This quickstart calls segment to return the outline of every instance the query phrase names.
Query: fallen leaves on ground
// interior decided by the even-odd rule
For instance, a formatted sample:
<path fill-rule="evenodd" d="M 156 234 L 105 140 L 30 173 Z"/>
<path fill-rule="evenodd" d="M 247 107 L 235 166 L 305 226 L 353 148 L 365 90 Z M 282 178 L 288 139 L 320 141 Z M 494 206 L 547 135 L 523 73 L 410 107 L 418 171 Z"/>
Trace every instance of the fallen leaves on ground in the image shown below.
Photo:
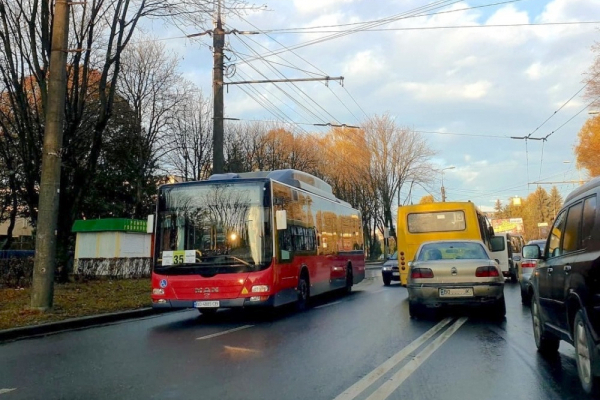
<path fill-rule="evenodd" d="M 151 286 L 150 279 L 133 279 L 129 280 L 104 280 L 59 284 L 54 285 L 54 305 L 51 312 L 41 312 L 29 308 L 31 293 L 31 289 L 0 289 L 0 330 L 58 321 L 66 319 L 136 309 L 151 306 Z"/>

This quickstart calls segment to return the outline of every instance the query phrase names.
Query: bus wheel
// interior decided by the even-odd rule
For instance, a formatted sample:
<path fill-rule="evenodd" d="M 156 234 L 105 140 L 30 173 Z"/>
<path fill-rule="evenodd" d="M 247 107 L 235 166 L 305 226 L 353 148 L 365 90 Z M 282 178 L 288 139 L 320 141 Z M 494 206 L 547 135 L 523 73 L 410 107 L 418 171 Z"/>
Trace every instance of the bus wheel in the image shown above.
<path fill-rule="evenodd" d="M 345 291 L 347 294 L 351 293 L 353 284 L 353 280 L 352 267 L 350 266 L 348 266 L 346 272 L 346 282 Z"/>
<path fill-rule="evenodd" d="M 305 311 L 308 307 L 309 300 L 310 294 L 310 289 L 307 275 L 304 271 L 300 276 L 297 289 L 298 299 L 296 305 L 297 311 Z"/>

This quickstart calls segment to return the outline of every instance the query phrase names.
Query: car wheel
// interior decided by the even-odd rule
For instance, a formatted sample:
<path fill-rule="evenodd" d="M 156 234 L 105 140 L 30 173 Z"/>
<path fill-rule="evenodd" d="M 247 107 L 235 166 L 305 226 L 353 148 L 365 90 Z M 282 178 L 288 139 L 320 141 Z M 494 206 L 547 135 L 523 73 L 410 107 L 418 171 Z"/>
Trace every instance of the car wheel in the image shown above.
<path fill-rule="evenodd" d="M 391 282 L 391 278 L 387 277 L 389 278 L 383 277 L 383 282 L 385 286 L 390 286 Z"/>
<path fill-rule="evenodd" d="M 593 373 L 594 367 L 598 362 L 594 348 L 594 346 L 589 329 L 584 319 L 583 310 L 579 310 L 575 316 L 574 325 L 574 330 L 573 334 L 577 367 L 580 380 L 584 391 L 589 394 L 599 392 L 600 380 Z"/>
<path fill-rule="evenodd" d="M 511 282 L 513 283 L 517 283 L 518 281 L 516 273 L 512 273 L 511 276 Z"/>
<path fill-rule="evenodd" d="M 543 354 L 552 354 L 557 352 L 560 344 L 559 339 L 545 331 L 540 314 L 539 305 L 536 299 L 532 298 L 531 306 L 533 329 L 535 342 L 539 352 Z"/>
<path fill-rule="evenodd" d="M 531 298 L 529 294 L 525 290 L 521 290 L 521 301 L 523 305 L 530 305 L 531 303 Z"/>
<path fill-rule="evenodd" d="M 296 309 L 299 311 L 305 311 L 308 307 L 310 296 L 310 289 L 308 279 L 306 273 L 303 273 L 300 278 L 298 284 L 297 288 L 297 292 L 298 298 L 296 304 Z"/>
<path fill-rule="evenodd" d="M 503 295 L 502 298 L 494 303 L 492 307 L 492 313 L 494 317 L 499 318 L 504 318 L 506 314 L 506 308 L 505 299 Z"/>
<path fill-rule="evenodd" d="M 409 314 L 411 318 L 421 318 L 423 315 L 424 310 L 422 305 L 411 301 L 409 301 Z"/>

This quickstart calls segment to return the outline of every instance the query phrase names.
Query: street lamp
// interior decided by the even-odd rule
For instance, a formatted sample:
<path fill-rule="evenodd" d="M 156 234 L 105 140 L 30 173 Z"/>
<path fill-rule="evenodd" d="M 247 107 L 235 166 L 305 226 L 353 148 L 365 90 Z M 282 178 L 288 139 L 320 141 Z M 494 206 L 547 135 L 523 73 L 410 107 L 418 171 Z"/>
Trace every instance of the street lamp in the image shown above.
<path fill-rule="evenodd" d="M 444 168 L 441 170 L 442 176 L 442 183 L 441 188 L 442 202 L 444 202 L 446 201 L 446 197 L 444 183 L 444 171 L 447 170 L 454 169 L 455 167 L 456 166 L 452 166 Z"/>

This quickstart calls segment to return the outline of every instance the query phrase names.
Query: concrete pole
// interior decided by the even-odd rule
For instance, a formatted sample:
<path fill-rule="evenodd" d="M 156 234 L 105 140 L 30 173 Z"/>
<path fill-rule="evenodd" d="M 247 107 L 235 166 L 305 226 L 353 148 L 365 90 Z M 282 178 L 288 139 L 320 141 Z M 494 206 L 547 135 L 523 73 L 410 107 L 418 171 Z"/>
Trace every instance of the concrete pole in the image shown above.
<path fill-rule="evenodd" d="M 222 26 L 220 1 L 219 1 L 216 19 L 216 25 L 213 31 L 214 66 L 213 71 L 213 168 L 213 173 L 224 173 L 224 116 L 223 79 L 224 65 L 223 58 L 224 41 L 225 33 Z"/>
<path fill-rule="evenodd" d="M 61 150 L 62 146 L 65 102 L 67 83 L 66 68 L 68 41 L 69 3 L 64 0 L 56 0 L 54 8 L 54 14 L 48 84 L 48 95 L 46 108 L 39 204 L 36 234 L 36 240 L 31 303 L 31 308 L 45 311 L 51 309 L 53 304 L 54 274 L 55 267 L 57 228 L 61 166 Z"/>

